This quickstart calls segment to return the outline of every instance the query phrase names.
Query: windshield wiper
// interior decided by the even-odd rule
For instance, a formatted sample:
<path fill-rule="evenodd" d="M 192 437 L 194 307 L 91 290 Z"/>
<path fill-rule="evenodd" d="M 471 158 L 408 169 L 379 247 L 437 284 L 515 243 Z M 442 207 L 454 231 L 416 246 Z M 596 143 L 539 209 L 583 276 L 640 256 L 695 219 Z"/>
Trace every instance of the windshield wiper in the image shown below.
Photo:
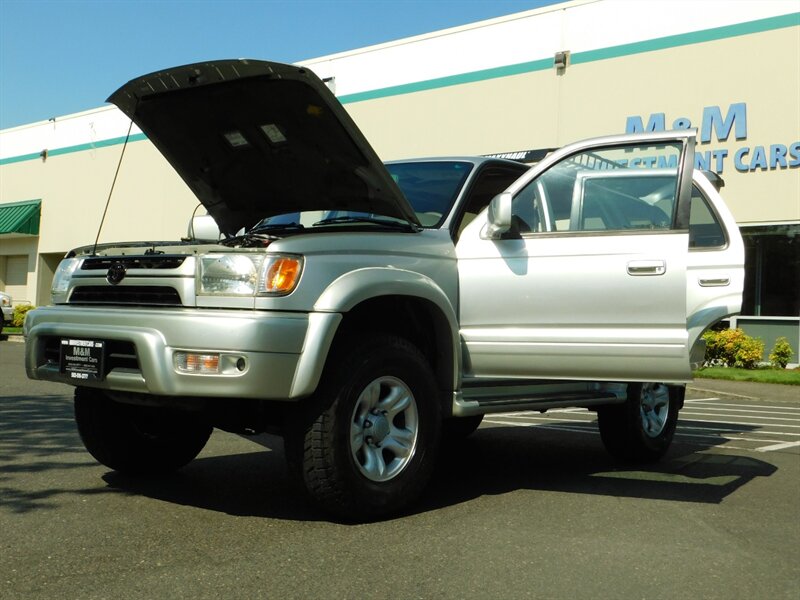
<path fill-rule="evenodd" d="M 266 223 L 255 226 L 246 233 L 251 234 L 257 234 L 265 231 L 284 230 L 303 230 L 305 227 L 301 224 L 294 222 L 289 223 Z"/>
<path fill-rule="evenodd" d="M 313 227 L 334 224 L 341 224 L 354 223 L 352 224 L 365 223 L 372 224 L 407 231 L 415 231 L 417 228 L 411 223 L 371 217 L 347 216 L 340 216 L 321 220 L 313 223 Z"/>
<path fill-rule="evenodd" d="M 303 225 L 294 222 L 281 224 L 277 223 L 269 223 L 258 225 L 241 235 L 229 237 L 218 242 L 222 245 L 232 247 L 258 247 L 265 246 L 275 240 L 280 238 L 280 232 L 297 231 L 305 229 Z"/>

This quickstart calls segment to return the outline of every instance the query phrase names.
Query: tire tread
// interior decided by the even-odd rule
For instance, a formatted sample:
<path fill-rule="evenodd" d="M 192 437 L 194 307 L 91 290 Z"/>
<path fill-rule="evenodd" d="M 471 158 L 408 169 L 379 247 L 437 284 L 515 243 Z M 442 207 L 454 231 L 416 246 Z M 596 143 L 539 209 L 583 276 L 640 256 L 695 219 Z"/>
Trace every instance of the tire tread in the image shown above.
<path fill-rule="evenodd" d="M 349 456 L 349 445 L 345 450 L 337 436 L 337 418 L 349 413 L 350 408 L 341 404 L 347 402 L 347 393 L 353 393 L 354 375 L 372 367 L 376 357 L 413 364 L 419 372 L 418 376 L 435 396 L 435 381 L 425 358 L 417 348 L 403 338 L 380 334 L 371 334 L 338 342 L 329 355 L 336 357 L 327 364 L 317 393 L 309 400 L 286 432 L 286 454 L 290 469 L 297 475 L 314 502 L 327 512 L 346 520 L 359 521 L 371 519 L 387 514 L 406 504 L 418 495 L 429 477 L 438 434 L 439 407 L 436 398 L 419 398 L 417 403 L 427 402 L 435 421 L 436 431 L 430 448 L 418 448 L 425 463 L 420 469 L 420 481 L 408 481 L 393 493 L 386 493 L 387 486 L 355 482 L 361 475 L 343 472 L 341 465 L 353 459 Z"/>

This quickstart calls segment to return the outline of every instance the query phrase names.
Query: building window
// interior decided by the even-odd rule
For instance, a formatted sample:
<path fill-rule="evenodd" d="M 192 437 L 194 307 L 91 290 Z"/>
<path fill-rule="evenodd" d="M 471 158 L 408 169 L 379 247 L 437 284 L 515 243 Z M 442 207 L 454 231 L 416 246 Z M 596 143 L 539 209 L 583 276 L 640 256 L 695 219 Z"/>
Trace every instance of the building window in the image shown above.
<path fill-rule="evenodd" d="M 742 228 L 745 245 L 745 279 L 743 299 L 742 315 L 765 316 L 800 316 L 800 225 Z"/>

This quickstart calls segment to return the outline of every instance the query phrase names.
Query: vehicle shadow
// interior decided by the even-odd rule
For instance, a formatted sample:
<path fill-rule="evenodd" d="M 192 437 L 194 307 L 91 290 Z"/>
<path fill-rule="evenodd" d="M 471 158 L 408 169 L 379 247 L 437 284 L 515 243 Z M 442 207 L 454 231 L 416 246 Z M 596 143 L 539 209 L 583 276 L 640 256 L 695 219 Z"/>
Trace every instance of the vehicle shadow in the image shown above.
<path fill-rule="evenodd" d="M 69 397 L 53 396 L 0 396 L 0 509 L 21 512 L 57 507 L 60 495 L 131 494 L 236 515 L 308 521 L 327 518 L 304 494 L 287 472 L 281 439 L 267 434 L 253 437 L 248 444 L 238 437 L 216 431 L 210 445 L 197 459 L 170 477 L 155 479 L 134 478 L 111 472 L 96 463 L 83 447 L 75 427 Z M 520 489 L 717 504 L 754 478 L 771 476 L 777 469 L 772 464 L 727 449 L 724 454 L 703 452 L 725 441 L 709 438 L 705 445 L 675 443 L 666 458 L 656 465 L 630 466 L 617 464 L 605 451 L 596 432 L 556 431 L 548 427 L 483 427 L 466 440 L 443 442 L 432 481 L 423 495 L 404 515 L 426 512 L 471 501 L 482 496 L 504 494 Z"/>
<path fill-rule="evenodd" d="M 84 449 L 75 427 L 70 397 L 52 394 L 36 396 L 0 396 L 0 508 L 16 513 L 57 506 L 57 497 L 73 492 L 67 487 L 55 481 L 64 479 L 63 473 L 83 468 L 89 468 L 96 464 Z"/>
<path fill-rule="evenodd" d="M 298 484 L 289 475 L 284 456 L 282 438 L 262 433 L 262 435 L 245 438 L 264 449 L 244 453 L 207 457 L 201 456 L 173 475 L 162 478 L 142 478 L 129 476 L 114 472 L 108 472 L 101 477 L 111 489 L 133 495 L 143 495 L 174 503 L 240 516 L 266 517 L 287 520 L 309 521 L 324 520 L 325 516 L 313 504 Z"/>
<path fill-rule="evenodd" d="M 701 452 L 716 444 L 704 446 L 675 444 L 666 458 L 656 465 L 634 466 L 618 464 L 607 454 L 598 437 L 584 433 L 544 431 L 517 427 L 482 428 L 468 439 L 443 445 L 431 483 L 420 500 L 396 518 L 435 510 L 464 503 L 483 496 L 504 494 L 521 489 L 716 504 L 756 477 L 768 477 L 778 469 L 772 464 L 746 456 L 731 453 L 709 454 Z M 135 479 L 110 472 L 102 477 L 109 486 L 125 493 L 146 495 L 169 501 L 237 515 L 297 520 L 315 520 L 326 519 L 288 475 L 284 462 L 281 438 L 263 435 L 254 440 L 269 451 L 197 459 L 173 478 L 159 481 Z"/>
<path fill-rule="evenodd" d="M 169 477 L 148 479 L 122 476 L 97 463 L 84 447 L 75 425 L 71 397 L 56 395 L 27 396 L 0 396 L 0 511 L 17 514 L 56 509 L 75 496 L 96 496 L 104 494 L 142 495 L 180 504 L 191 505 L 238 515 L 257 515 L 300 520 L 312 520 L 320 515 L 292 484 L 285 467 L 281 439 L 273 436 L 261 445 L 236 443 L 234 447 L 239 450 L 243 447 L 252 451 L 198 459 Z M 229 436 L 239 442 L 237 437 L 217 432 L 214 436 Z"/>
<path fill-rule="evenodd" d="M 667 455 L 659 463 L 643 465 L 624 464 L 617 461 L 606 452 L 598 435 L 517 427 L 493 427 L 479 430 L 471 437 L 445 447 L 440 455 L 434 479 L 418 509 L 429 510 L 466 501 L 482 495 L 502 494 L 521 489 L 717 504 L 754 478 L 771 476 L 777 469 L 774 465 L 751 457 L 732 453 L 710 454 L 705 451 L 725 441 L 689 445 L 676 440 Z"/>
<path fill-rule="evenodd" d="M 75 429 L 71 399 L 62 395 L 33 396 L 0 396 L 0 461 L 18 460 L 22 454 L 25 458 L 24 464 L 19 465 L 20 469 L 38 470 L 42 468 L 37 459 L 50 458 L 57 452 L 82 449 L 83 447 Z"/>

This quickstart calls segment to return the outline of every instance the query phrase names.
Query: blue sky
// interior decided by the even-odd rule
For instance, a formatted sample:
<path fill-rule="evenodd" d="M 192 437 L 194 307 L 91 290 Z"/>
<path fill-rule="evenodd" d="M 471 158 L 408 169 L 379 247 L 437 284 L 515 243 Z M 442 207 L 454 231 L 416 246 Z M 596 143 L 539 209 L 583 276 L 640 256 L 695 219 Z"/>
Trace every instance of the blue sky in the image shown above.
<path fill-rule="evenodd" d="M 558 3 L 557 0 L 233 0 L 227 2 L 216 0 L 0 0 L 0 129 L 12 127 L 101 106 L 109 94 L 131 78 L 163 68 L 211 59 L 247 57 L 284 62 L 293 62 Z"/>

